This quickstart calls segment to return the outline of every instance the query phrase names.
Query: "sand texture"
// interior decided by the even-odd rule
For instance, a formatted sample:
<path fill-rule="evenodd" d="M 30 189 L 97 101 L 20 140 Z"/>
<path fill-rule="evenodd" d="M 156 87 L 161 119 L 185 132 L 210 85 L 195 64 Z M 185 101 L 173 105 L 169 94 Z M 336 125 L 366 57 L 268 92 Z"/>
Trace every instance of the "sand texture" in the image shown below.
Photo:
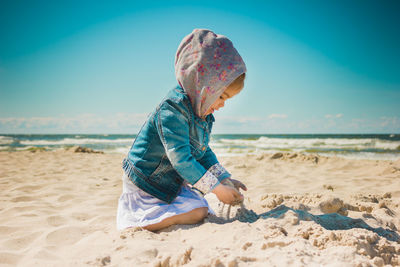
<path fill-rule="evenodd" d="M 121 192 L 121 161 L 125 155 L 115 154 L 79 153 L 61 151 L 16 152 L 0 152 L 0 265 L 11 266 L 214 266 L 371 266 L 400 265 L 400 161 L 353 160 L 340 158 L 297 154 L 278 154 L 248 155 L 220 158 L 221 163 L 238 179 L 247 184 L 248 190 L 245 194 L 245 210 L 233 206 L 230 219 L 210 215 L 202 224 L 172 226 L 158 233 L 154 233 L 137 228 L 118 232 L 115 227 L 115 217 L 118 198 Z M 214 195 L 206 195 L 213 209 L 217 212 L 219 203 Z"/>

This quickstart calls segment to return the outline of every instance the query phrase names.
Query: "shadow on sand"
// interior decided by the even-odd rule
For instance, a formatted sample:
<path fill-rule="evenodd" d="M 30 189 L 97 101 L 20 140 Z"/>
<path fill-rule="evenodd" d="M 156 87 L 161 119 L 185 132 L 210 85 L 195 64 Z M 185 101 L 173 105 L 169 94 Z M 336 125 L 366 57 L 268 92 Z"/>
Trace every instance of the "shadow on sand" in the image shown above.
<path fill-rule="evenodd" d="M 398 233 L 392 230 L 381 228 L 383 227 L 374 228 L 370 226 L 364 221 L 361 219 L 355 219 L 335 213 L 324 214 L 320 215 L 314 215 L 305 210 L 300 210 L 291 208 L 284 205 L 281 205 L 267 212 L 257 215 L 258 219 L 279 218 L 283 216 L 286 212 L 290 210 L 294 212 L 298 215 L 299 220 L 309 221 L 313 221 L 317 223 L 327 230 L 346 230 L 354 228 L 361 228 L 369 230 L 374 232 L 380 236 L 392 241 L 396 242 L 400 241 L 400 237 Z M 236 220 L 253 223 L 255 220 L 251 221 L 247 221 L 240 217 Z"/>
<path fill-rule="evenodd" d="M 396 232 L 392 230 L 380 227 L 376 228 L 369 226 L 366 222 L 361 219 L 355 219 L 335 213 L 324 214 L 320 215 L 314 215 L 305 210 L 294 209 L 283 205 L 281 205 L 267 212 L 261 214 L 257 214 L 251 210 L 239 211 L 237 215 L 230 219 L 224 219 L 210 214 L 206 221 L 210 223 L 221 224 L 226 224 L 235 221 L 239 221 L 249 223 L 253 223 L 259 219 L 278 218 L 283 217 L 286 212 L 290 210 L 297 214 L 299 220 L 308 221 L 313 221 L 328 230 L 348 230 L 354 228 L 362 228 L 373 232 L 391 241 L 400 242 L 400 235 Z M 163 232 L 167 232 L 174 231 L 178 229 L 188 229 L 196 227 L 202 224 L 196 224 L 192 225 L 174 225 L 160 231 Z"/>

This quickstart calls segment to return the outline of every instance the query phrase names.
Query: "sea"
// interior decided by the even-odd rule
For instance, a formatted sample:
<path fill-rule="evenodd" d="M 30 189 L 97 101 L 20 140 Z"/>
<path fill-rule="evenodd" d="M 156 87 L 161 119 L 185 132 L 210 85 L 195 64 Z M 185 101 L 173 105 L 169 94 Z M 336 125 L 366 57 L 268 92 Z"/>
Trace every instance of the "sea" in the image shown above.
<path fill-rule="evenodd" d="M 246 154 L 254 154 L 284 152 L 297 153 L 309 153 L 318 154 L 326 156 L 336 156 L 348 158 L 367 159 L 394 160 L 400 159 L 400 134 L 213 134 L 209 145 L 218 156 L 234 156 Z M 82 146 L 109 153 L 117 153 L 126 154 L 129 150 L 136 136 L 137 135 L 117 134 L 0 134 L 0 151 L 11 151 L 32 150 L 32 148 L 38 147 L 48 150 L 54 150 L 66 148 L 72 146 Z"/>

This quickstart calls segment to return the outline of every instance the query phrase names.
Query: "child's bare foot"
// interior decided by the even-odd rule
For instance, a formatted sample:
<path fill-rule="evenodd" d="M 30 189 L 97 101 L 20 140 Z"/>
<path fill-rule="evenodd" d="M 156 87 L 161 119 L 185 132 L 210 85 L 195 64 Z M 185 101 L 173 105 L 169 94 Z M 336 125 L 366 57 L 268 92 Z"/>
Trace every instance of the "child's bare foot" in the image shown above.
<path fill-rule="evenodd" d="M 177 215 L 167 218 L 160 222 L 155 224 L 149 225 L 142 228 L 151 231 L 157 231 L 176 224 L 195 224 L 201 222 L 208 214 L 208 208 L 206 207 L 201 207 L 203 208 L 199 208 L 189 211 L 189 212 Z"/>

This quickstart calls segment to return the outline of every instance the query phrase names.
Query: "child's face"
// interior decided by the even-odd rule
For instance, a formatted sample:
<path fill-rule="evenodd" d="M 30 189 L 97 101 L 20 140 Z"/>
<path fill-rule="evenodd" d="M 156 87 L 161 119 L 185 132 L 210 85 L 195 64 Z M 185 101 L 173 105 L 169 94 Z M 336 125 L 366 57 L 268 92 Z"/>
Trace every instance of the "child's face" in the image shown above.
<path fill-rule="evenodd" d="M 226 100 L 231 98 L 238 94 L 240 92 L 244 85 L 244 81 L 243 80 L 240 82 L 229 85 L 222 94 L 210 107 L 206 112 L 205 115 L 206 116 L 212 113 L 216 110 L 218 110 L 223 107 L 224 107 L 225 103 Z"/>

